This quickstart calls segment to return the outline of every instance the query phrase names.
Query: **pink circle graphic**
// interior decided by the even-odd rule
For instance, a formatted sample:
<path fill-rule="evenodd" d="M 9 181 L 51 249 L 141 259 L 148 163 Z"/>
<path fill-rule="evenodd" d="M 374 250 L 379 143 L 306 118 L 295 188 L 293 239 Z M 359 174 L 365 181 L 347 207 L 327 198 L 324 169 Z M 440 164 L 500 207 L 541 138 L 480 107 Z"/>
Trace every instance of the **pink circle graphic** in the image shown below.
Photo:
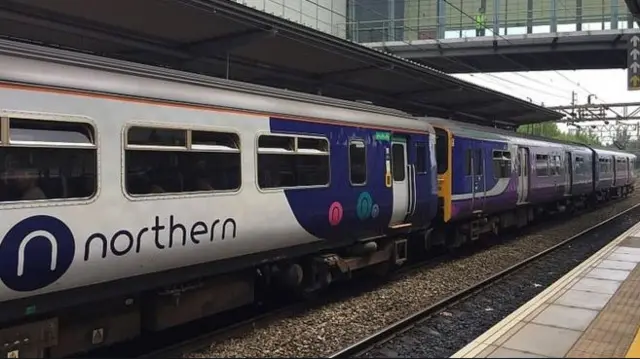
<path fill-rule="evenodd" d="M 338 202 L 337 201 L 332 203 L 329 209 L 329 221 L 332 226 L 334 226 L 338 225 L 341 221 L 343 217 L 343 209 L 342 205 Z"/>

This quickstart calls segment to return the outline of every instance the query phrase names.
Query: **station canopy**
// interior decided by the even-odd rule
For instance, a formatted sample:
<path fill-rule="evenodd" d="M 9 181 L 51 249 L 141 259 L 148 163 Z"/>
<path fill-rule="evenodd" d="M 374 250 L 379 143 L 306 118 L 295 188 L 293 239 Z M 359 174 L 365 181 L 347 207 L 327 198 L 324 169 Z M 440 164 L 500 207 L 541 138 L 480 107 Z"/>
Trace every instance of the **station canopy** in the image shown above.
<path fill-rule="evenodd" d="M 417 116 L 430 115 L 500 127 L 512 127 L 522 124 L 560 120 L 562 114 L 517 98 L 460 80 L 441 72 L 407 60 L 384 53 L 228 0 L 141 0 L 119 1 L 91 0 L 1 0 L 0 5 L 0 37 L 95 54 L 101 56 L 166 67 L 184 71 L 344 99 L 369 101 L 377 105 L 398 109 Z"/>

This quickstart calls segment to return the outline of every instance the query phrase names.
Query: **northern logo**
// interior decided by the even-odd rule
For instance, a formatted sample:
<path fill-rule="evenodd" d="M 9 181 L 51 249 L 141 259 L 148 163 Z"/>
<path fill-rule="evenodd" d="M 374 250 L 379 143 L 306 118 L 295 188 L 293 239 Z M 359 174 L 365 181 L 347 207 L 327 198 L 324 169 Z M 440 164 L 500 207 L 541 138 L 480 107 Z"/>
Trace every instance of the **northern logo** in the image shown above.
<path fill-rule="evenodd" d="M 54 217 L 43 215 L 37 215 L 25 219 L 19 222 L 8 231 L 0 243 L 0 280 L 10 289 L 23 292 L 32 291 L 46 287 L 56 281 L 69 269 L 75 254 L 75 240 L 73 234 L 66 224 Z"/>

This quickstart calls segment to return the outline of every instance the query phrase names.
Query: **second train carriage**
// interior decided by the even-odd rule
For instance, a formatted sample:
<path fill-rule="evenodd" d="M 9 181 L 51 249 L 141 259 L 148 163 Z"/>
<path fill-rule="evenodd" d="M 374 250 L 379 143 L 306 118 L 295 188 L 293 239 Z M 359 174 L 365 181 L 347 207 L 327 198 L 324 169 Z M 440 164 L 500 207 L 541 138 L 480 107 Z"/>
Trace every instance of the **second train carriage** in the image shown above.
<path fill-rule="evenodd" d="M 537 138 L 503 130 L 435 118 L 424 118 L 434 126 L 437 137 L 436 152 L 438 171 L 439 218 L 443 227 L 437 234 L 436 242 L 446 241 L 442 236 L 447 236 L 450 245 L 455 247 L 467 240 L 477 238 L 480 233 L 491 231 L 496 232 L 501 228 L 517 225 L 521 226 L 532 220 L 536 214 L 545 210 L 563 211 L 569 206 L 583 206 L 590 202 L 627 194 L 633 190 L 635 155 L 620 151 L 595 148 L 589 146 L 543 138 Z"/>

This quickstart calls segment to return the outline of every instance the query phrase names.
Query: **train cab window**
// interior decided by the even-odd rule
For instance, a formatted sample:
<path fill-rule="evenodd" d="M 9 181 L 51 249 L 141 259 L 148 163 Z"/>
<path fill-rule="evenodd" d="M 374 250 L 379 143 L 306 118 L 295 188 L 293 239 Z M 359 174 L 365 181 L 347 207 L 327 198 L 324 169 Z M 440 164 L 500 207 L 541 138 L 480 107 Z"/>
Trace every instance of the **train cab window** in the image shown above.
<path fill-rule="evenodd" d="M 321 186 L 329 186 L 330 179 L 329 156 L 329 144 L 328 139 L 297 136 L 262 135 L 258 139 L 258 184 L 260 188 L 287 188 Z"/>
<path fill-rule="evenodd" d="M 444 174 L 448 170 L 449 146 L 449 139 L 448 134 L 446 131 L 439 128 L 435 128 L 436 134 L 436 140 L 435 147 L 437 167 L 438 174 Z"/>
<path fill-rule="evenodd" d="M 352 140 L 349 144 L 349 161 L 350 177 L 350 181 L 352 185 L 364 185 L 367 180 L 366 147 L 364 141 L 360 140 Z"/>
<path fill-rule="evenodd" d="M 549 156 L 547 155 L 537 154 L 536 157 L 536 174 L 538 177 L 542 177 L 550 175 L 549 174 Z"/>
<path fill-rule="evenodd" d="M 422 174 L 427 173 L 427 148 L 426 143 L 420 142 L 416 144 L 416 164 L 415 168 L 417 174 Z"/>
<path fill-rule="evenodd" d="M 126 170 L 125 185 L 126 191 L 132 195 L 166 194 L 179 193 L 229 191 L 237 190 L 241 184 L 241 158 L 239 136 L 233 133 L 182 129 L 171 129 L 133 126 L 127 132 L 127 144 L 125 150 L 125 166 Z"/>
<path fill-rule="evenodd" d="M 511 153 L 507 151 L 493 151 L 493 162 L 494 178 L 507 178 L 511 176 Z"/>
<path fill-rule="evenodd" d="M 393 181 L 404 181 L 406 176 L 405 171 L 405 150 L 404 146 L 400 144 L 394 143 L 392 146 L 392 163 Z"/>
<path fill-rule="evenodd" d="M 73 199 L 86 199 L 92 197 L 97 191 L 97 151 L 94 128 L 87 123 L 8 118 L 8 127 L 2 127 L 0 138 L 8 138 L 10 142 L 0 144 L 0 202 Z"/>

